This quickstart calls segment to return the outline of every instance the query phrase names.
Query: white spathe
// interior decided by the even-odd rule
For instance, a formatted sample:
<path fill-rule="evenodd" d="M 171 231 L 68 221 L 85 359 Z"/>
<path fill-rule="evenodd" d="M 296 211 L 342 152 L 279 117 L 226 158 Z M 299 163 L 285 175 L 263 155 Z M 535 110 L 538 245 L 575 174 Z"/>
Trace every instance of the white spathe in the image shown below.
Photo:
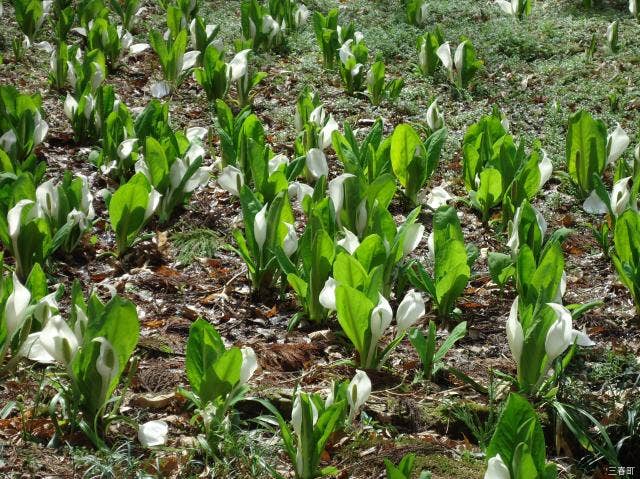
<path fill-rule="evenodd" d="M 262 251 L 266 240 L 267 230 L 266 214 L 267 212 L 267 204 L 265 204 L 256 215 L 254 218 L 254 237 L 260 251 Z"/>
<path fill-rule="evenodd" d="M 520 362 L 524 340 L 524 332 L 521 324 L 518 319 L 518 297 L 516 297 L 512 304 L 506 326 L 507 339 L 513 358 L 519 366 Z"/>
<path fill-rule="evenodd" d="M 347 388 L 347 398 L 350 408 L 349 421 L 352 421 L 370 396 L 372 387 L 370 379 L 364 370 L 356 370 L 356 374 L 350 382 Z"/>
<path fill-rule="evenodd" d="M 509 470 L 499 454 L 489 459 L 487 465 L 487 469 L 484 476 L 484 479 L 511 479 L 510 476 Z"/>
<path fill-rule="evenodd" d="M 611 209 L 614 216 L 617 217 L 625 211 L 631 198 L 631 193 L 629 187 L 629 183 L 633 177 L 626 177 L 617 181 L 614 185 L 611 193 L 609 197 L 610 199 Z M 608 213 L 608 209 L 606 205 L 601 199 L 595 190 L 594 190 L 584 202 L 583 207 L 584 211 L 591 214 L 604 214 Z M 632 208 L 636 205 L 631 204 Z"/>
<path fill-rule="evenodd" d="M 630 138 L 622 127 L 618 123 L 613 132 L 608 135 L 607 142 L 607 149 L 608 153 L 607 164 L 614 163 L 624 152 L 630 143 Z"/>
<path fill-rule="evenodd" d="M 219 186 L 226 191 L 235 196 L 239 196 L 240 190 L 244 183 L 244 176 L 240 170 L 234 166 L 231 165 L 224 167 L 217 180 Z"/>
<path fill-rule="evenodd" d="M 348 173 L 343 173 L 329 182 L 328 187 L 328 195 L 333 205 L 338 225 L 341 224 L 340 219 L 340 213 L 341 213 L 344 201 L 344 182 L 350 178 L 355 178 L 355 175 Z"/>
<path fill-rule="evenodd" d="M 229 81 L 236 81 L 240 79 L 246 75 L 248 71 L 248 56 L 252 49 L 245 49 L 235 55 L 231 62 L 227 64 L 227 76 Z"/>
<path fill-rule="evenodd" d="M 306 196 L 312 196 L 314 191 L 313 187 L 304 183 L 294 181 L 289 184 L 288 190 L 288 194 L 290 198 L 296 201 L 301 204 Z"/>
<path fill-rule="evenodd" d="M 79 347 L 78 339 L 75 334 L 61 316 L 57 315 L 50 318 L 40 334 L 40 342 L 44 350 L 53 358 L 61 364 L 67 366 L 72 360 Z"/>
<path fill-rule="evenodd" d="M 120 160 L 123 160 L 129 157 L 133 152 L 137 145 L 138 139 L 136 138 L 132 138 L 125 140 L 120 143 L 117 149 L 117 154 Z"/>
<path fill-rule="evenodd" d="M 446 205 L 448 201 L 452 200 L 453 198 L 443 187 L 437 186 L 432 189 L 427 196 L 426 201 L 427 205 L 434 210 L 438 209 L 441 206 Z"/>
<path fill-rule="evenodd" d="M 412 289 L 407 292 L 397 309 L 396 316 L 396 320 L 398 327 L 398 333 L 400 334 L 406 331 L 417 322 L 418 319 L 424 315 L 425 311 L 425 303 L 421 293 L 420 293 Z"/>
<path fill-rule="evenodd" d="M 336 310 L 336 289 L 338 285 L 337 281 L 333 277 L 329 277 L 325 282 L 324 286 L 319 295 L 319 303 L 325 308 L 332 311 Z"/>
<path fill-rule="evenodd" d="M 419 244 L 422 240 L 424 233 L 425 229 L 424 225 L 418 223 L 414 223 L 406 227 L 404 240 L 403 241 L 403 256 L 406 256 L 415 250 L 415 249 Z"/>
<path fill-rule="evenodd" d="M 548 330 L 545 341 L 545 349 L 548 359 L 549 364 L 563 353 L 574 341 L 580 346 L 592 346 L 595 344 L 584 332 L 578 331 L 573 329 L 571 312 L 565 307 L 556 303 L 546 303 L 554 312 L 556 316 L 556 320 Z"/>
<path fill-rule="evenodd" d="M 149 194 L 147 206 L 145 212 L 144 221 L 148 220 L 153 214 L 159 206 L 162 195 L 156 190 L 152 188 Z"/>
<path fill-rule="evenodd" d="M 553 172 L 553 165 L 545 150 L 543 149 L 541 150 L 542 158 L 538 164 L 539 171 L 540 175 L 540 180 L 538 188 L 541 189 L 551 177 Z"/>
<path fill-rule="evenodd" d="M 36 190 L 36 200 L 40 211 L 47 217 L 52 219 L 57 222 L 59 202 L 58 190 L 54 183 L 53 179 L 51 179 L 38 186 Z"/>
<path fill-rule="evenodd" d="M 285 169 L 289 164 L 289 159 L 286 155 L 282 154 L 276 155 L 268 161 L 268 171 L 270 175 L 279 170 L 284 165 Z"/>
<path fill-rule="evenodd" d="M 378 304 L 373 309 L 370 316 L 371 342 L 371 348 L 375 348 L 375 345 L 382 336 L 391 323 L 393 318 L 393 312 L 386 298 L 379 293 L 379 297 Z"/>
<path fill-rule="evenodd" d="M 245 347 L 241 349 L 242 359 L 242 364 L 240 374 L 240 378 L 239 383 L 242 385 L 246 384 L 256 371 L 258 366 L 257 359 L 255 352 L 251 347 Z"/>
<path fill-rule="evenodd" d="M 450 71 L 453 69 L 453 61 L 451 53 L 451 50 L 449 42 L 444 42 L 446 43 L 441 44 L 436 51 L 436 54 L 442 63 L 445 68 Z"/>
<path fill-rule="evenodd" d="M 105 337 L 95 337 L 92 341 L 100 344 L 99 354 L 98 355 L 95 366 L 97 371 L 101 377 L 101 397 L 103 401 L 107 400 L 107 393 L 113 380 L 117 375 L 119 371 L 119 363 L 118 358 L 112 345 Z"/>
<path fill-rule="evenodd" d="M 432 131 L 440 130 L 444 125 L 444 115 L 440 111 L 437 104 L 437 99 L 435 99 L 430 105 L 427 110 L 426 118 L 427 124 Z"/>
<path fill-rule="evenodd" d="M 286 256 L 289 257 L 297 251 L 298 247 L 298 237 L 294 225 L 290 223 L 284 223 L 287 228 L 287 233 L 283 240 L 283 244 L 282 248 Z"/>
<path fill-rule="evenodd" d="M 19 281 L 18 277 L 14 271 L 12 278 L 13 282 L 13 290 L 9 296 L 5 305 L 5 316 L 7 331 L 7 338 L 11 339 L 14 333 L 21 328 L 26 318 L 26 311 L 31 299 L 31 292 Z"/>
<path fill-rule="evenodd" d="M 355 234 L 345 228 L 343 231 L 344 235 L 342 239 L 337 241 L 337 245 L 345 249 L 349 254 L 353 254 L 360 244 L 360 242 L 358 238 Z"/>
<path fill-rule="evenodd" d="M 138 438 L 141 444 L 145 447 L 152 447 L 161 446 L 165 444 L 167 440 L 168 430 L 168 425 L 165 421 L 159 420 L 153 420 L 140 425 L 138 431 Z"/>
<path fill-rule="evenodd" d="M 332 136 L 333 132 L 339 130 L 339 125 L 335 120 L 332 115 L 329 115 L 329 119 L 321 130 L 318 135 L 318 144 L 321 149 L 324 150 L 332 144 Z"/>
<path fill-rule="evenodd" d="M 322 150 L 318 148 L 312 148 L 307 152 L 306 157 L 306 165 L 307 169 L 312 177 L 316 180 L 323 176 L 328 176 L 328 166 L 326 158 Z"/>

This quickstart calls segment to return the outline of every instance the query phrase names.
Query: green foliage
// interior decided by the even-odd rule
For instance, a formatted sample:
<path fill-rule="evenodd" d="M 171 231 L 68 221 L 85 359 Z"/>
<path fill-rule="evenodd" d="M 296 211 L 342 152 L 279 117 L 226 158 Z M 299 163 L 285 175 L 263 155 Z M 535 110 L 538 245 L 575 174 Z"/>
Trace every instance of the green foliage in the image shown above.
<path fill-rule="evenodd" d="M 367 75 L 367 88 L 370 100 L 372 104 L 378 106 L 384 99 L 393 100 L 397 99 L 404 85 L 404 79 L 400 78 L 391 80 L 387 82 L 385 80 L 385 66 L 383 60 L 379 59 L 373 63 Z"/>
<path fill-rule="evenodd" d="M 163 73 L 164 79 L 168 84 L 170 90 L 177 88 L 188 74 L 190 70 L 195 64 L 200 53 L 197 51 L 191 51 L 186 54 L 187 42 L 187 31 L 183 29 L 173 38 L 170 36 L 165 40 L 160 32 L 152 30 L 149 35 L 149 40 L 152 47 L 158 56 Z"/>
<path fill-rule="evenodd" d="M 594 175 L 601 176 L 607 163 L 607 130 L 605 124 L 600 120 L 595 120 L 587 111 L 580 111 L 569 117 L 569 122 L 566 143 L 566 159 L 569 176 L 577 187 L 581 196 L 585 197 L 595 188 Z"/>
<path fill-rule="evenodd" d="M 15 19 L 22 32 L 31 42 L 39 31 L 50 8 L 51 4 L 38 0 L 11 0 L 11 3 L 14 8 Z"/>
<path fill-rule="evenodd" d="M 278 194 L 271 203 L 263 205 L 253 192 L 245 184 L 240 190 L 240 200 L 244 222 L 244 233 L 236 229 L 233 234 L 237 247 L 233 249 L 244 261 L 247 267 L 247 273 L 255 293 L 260 294 L 273 283 L 278 264 L 276 257 L 276 251 L 281 248 L 289 232 L 287 224 L 292 225 L 294 221 L 293 213 L 285 193 Z"/>
<path fill-rule="evenodd" d="M 425 76 L 434 76 L 437 69 L 442 63 L 437 54 L 437 51 L 441 44 L 444 43 L 444 34 L 438 25 L 434 30 L 428 32 L 423 35 L 418 37 L 417 43 L 418 57 L 418 67 L 421 73 Z"/>
<path fill-rule="evenodd" d="M 502 221 L 505 226 L 523 201 L 533 199 L 552 175 L 552 164 L 540 147 L 539 142 L 535 142 L 529 156 L 525 153 L 523 141 L 518 146 L 515 139 L 506 132 L 499 110 L 495 109 L 492 115 L 485 116 L 479 122 L 472 125 L 466 131 L 463 142 L 463 175 L 466 187 L 470 194 L 471 203 L 482 215 L 483 222 L 487 222 L 492 209 L 502 204 L 503 211 Z"/>
<path fill-rule="evenodd" d="M 385 469 L 386 469 L 387 479 L 411 479 L 415 460 L 415 454 L 410 453 L 403 456 L 397 466 L 392 463 L 388 459 L 384 459 Z M 418 479 L 431 479 L 431 474 L 426 471 L 421 471 Z"/>
<path fill-rule="evenodd" d="M 433 321 L 429 321 L 427 337 L 418 328 L 411 330 L 409 337 L 411 343 L 418 353 L 422 364 L 422 378 L 429 380 L 435 375 L 445 366 L 442 360 L 448 351 L 461 339 L 466 335 L 466 320 L 457 325 L 436 351 L 436 325 Z"/>
<path fill-rule="evenodd" d="M 427 5 L 425 0 L 405 0 L 407 21 L 410 25 L 420 26 L 426 22 L 428 9 Z"/>
<path fill-rule="evenodd" d="M 110 0 L 110 5 L 112 10 L 119 18 L 123 30 L 129 32 L 133 29 L 135 22 L 137 21 L 142 9 L 139 8 L 140 0 Z"/>
<path fill-rule="evenodd" d="M 205 48 L 201 67 L 194 69 L 194 78 L 203 88 L 210 102 L 215 102 L 219 99 L 223 100 L 226 96 L 229 87 L 228 83 L 227 66 L 223 59 L 224 57 L 223 52 L 219 51 L 214 45 L 210 45 Z"/>
<path fill-rule="evenodd" d="M 401 124 L 395 129 L 391 138 L 390 158 L 393 172 L 404 189 L 405 194 L 413 204 L 417 204 L 419 192 L 426 184 L 435 170 L 440 159 L 441 150 L 447 134 L 446 129 L 441 129 L 433 133 L 423 142 L 417 132 L 409 124 Z"/>
<path fill-rule="evenodd" d="M 346 173 L 354 174 L 360 181 L 371 185 L 379 178 L 391 172 L 391 159 L 390 155 L 391 143 L 391 137 L 383 138 L 383 124 L 381 119 L 377 119 L 362 142 L 358 142 L 349 123 L 345 122 L 343 126 L 344 134 L 336 130 L 333 134 L 333 148 Z"/>
<path fill-rule="evenodd" d="M 637 314 L 640 315 L 640 213 L 631 209 L 626 211 L 617 219 L 615 227 L 614 238 L 615 251 L 612 256 L 612 260 L 616 268 L 620 280 L 630 292 L 632 298 L 636 307 Z"/>
<path fill-rule="evenodd" d="M 0 145 L 1 149 L 0 168 L 3 172 L 7 172 L 17 174 L 23 171 L 32 173 L 39 179 L 44 171 L 45 165 L 40 163 L 34 153 L 35 148 L 43 142 L 48 130 L 48 125 L 43 119 L 41 113 L 41 106 L 42 100 L 39 94 L 29 95 L 21 93 L 12 86 L 3 84 L 0 88 Z"/>
<path fill-rule="evenodd" d="M 529 478 L 554 479 L 558 476 L 555 464 L 546 462 L 545 440 L 538 416 L 527 400 L 516 394 L 510 394 L 505 407 L 501 415 L 486 454 L 489 459 L 489 465 L 488 472 L 493 470 L 495 475 L 505 466 L 511 478 Z"/>
<path fill-rule="evenodd" d="M 338 22 L 339 12 L 337 8 L 331 10 L 325 15 L 318 11 L 314 11 L 313 16 L 313 25 L 317 43 L 322 54 L 322 59 L 324 68 L 332 69 L 337 59 L 337 52 L 341 45 L 338 33 Z"/>
<path fill-rule="evenodd" d="M 202 319 L 198 319 L 190 327 L 187 345 L 185 368 L 188 380 L 193 392 L 182 391 L 184 395 L 193 402 L 200 411 L 206 423 L 212 420 L 206 417 L 205 411 L 214 414 L 220 422 L 232 406 L 242 399 L 247 389 L 245 384 L 257 365 L 253 352 L 250 348 L 244 351 L 237 347 L 225 348 L 222 338 L 212 325 Z M 250 356 L 245 362 L 245 356 Z"/>
<path fill-rule="evenodd" d="M 118 255 L 123 255 L 132 245 L 145 225 L 156 209 L 160 200 L 158 193 L 151 185 L 143 173 L 137 173 L 126 183 L 119 187 L 111 197 L 108 204 L 110 224 L 116 235 L 116 245 Z"/>
<path fill-rule="evenodd" d="M 432 297 L 438 313 L 438 317 L 444 319 L 451 317 L 454 312 L 455 302 L 465 289 L 471 275 L 471 266 L 478 255 L 470 247 L 469 251 L 465 246 L 461 228 L 455 208 L 448 206 L 442 206 L 435 212 L 433 220 L 433 248 L 431 252 L 434 263 L 434 273 L 433 278 L 418 261 L 414 261 L 406 270 L 408 278 L 414 287 L 426 292 Z"/>
<path fill-rule="evenodd" d="M 270 403 L 266 401 L 260 401 L 276 418 L 285 450 L 294 466 L 295 475 L 296 479 L 311 479 L 338 472 L 335 468 L 328 467 L 323 469 L 319 469 L 319 464 L 326 445 L 331 436 L 338 428 L 346 406 L 344 401 L 336 402 L 329 404 L 317 394 L 298 392 L 294 401 L 290 428 L 278 410 Z"/>

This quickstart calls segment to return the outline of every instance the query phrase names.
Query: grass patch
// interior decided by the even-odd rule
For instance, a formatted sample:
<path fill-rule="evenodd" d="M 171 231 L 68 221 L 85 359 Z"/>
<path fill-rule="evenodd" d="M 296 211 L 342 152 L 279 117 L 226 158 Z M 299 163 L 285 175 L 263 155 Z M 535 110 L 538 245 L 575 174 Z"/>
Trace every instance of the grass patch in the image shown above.
<path fill-rule="evenodd" d="M 176 259 L 183 264 L 190 264 L 198 258 L 204 257 L 209 258 L 214 256 L 220 245 L 220 236 L 214 231 L 207 228 L 197 228 L 190 230 L 177 232 L 171 237 L 171 241 L 175 254 Z"/>

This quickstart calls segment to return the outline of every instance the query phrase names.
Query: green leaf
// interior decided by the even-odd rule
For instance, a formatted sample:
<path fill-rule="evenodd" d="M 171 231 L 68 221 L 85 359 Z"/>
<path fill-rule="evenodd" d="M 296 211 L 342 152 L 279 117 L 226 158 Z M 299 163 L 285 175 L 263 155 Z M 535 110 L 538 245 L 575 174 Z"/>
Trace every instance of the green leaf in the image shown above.
<path fill-rule="evenodd" d="M 207 371 L 215 362 L 225 350 L 224 344 L 219 334 L 212 325 L 199 317 L 190 327 L 186 351 L 185 369 L 187 377 L 192 388 L 198 396 L 202 397 L 203 385 Z"/>
<path fill-rule="evenodd" d="M 368 348 L 369 334 L 369 325 L 371 312 L 375 305 L 369 300 L 365 294 L 351 287 L 343 285 L 339 285 L 336 289 L 336 301 L 338 322 L 360 355 L 362 359 Z"/>
<path fill-rule="evenodd" d="M 569 175 L 580 190 L 581 196 L 586 196 L 594 189 L 593 174 L 601 175 L 606 165 L 607 147 L 607 130 L 605 124 L 600 120 L 596 120 L 587 112 L 582 110 L 576 113 L 569 118 L 566 146 L 566 161 Z"/>
<path fill-rule="evenodd" d="M 362 289 L 366 286 L 368 278 L 367 273 L 357 259 L 347 253 L 341 252 L 336 257 L 333 267 L 333 272 L 334 278 L 339 284 L 343 284 L 362 291 Z"/>
<path fill-rule="evenodd" d="M 415 156 L 424 156 L 424 147 L 420 138 L 413 128 L 407 124 L 401 124 L 395 128 L 391 141 L 391 161 L 393 172 L 402 186 L 406 188 L 409 182 L 408 173 L 408 169 Z"/>
<path fill-rule="evenodd" d="M 527 400 L 514 393 L 510 394 L 499 420 L 494 434 L 486 452 L 487 457 L 491 458 L 499 454 L 511 472 L 512 477 L 516 477 L 513 470 L 514 458 L 516 448 L 521 442 L 528 446 L 535 464 L 540 471 L 545 465 L 545 445 L 544 436 L 537 415 Z"/>

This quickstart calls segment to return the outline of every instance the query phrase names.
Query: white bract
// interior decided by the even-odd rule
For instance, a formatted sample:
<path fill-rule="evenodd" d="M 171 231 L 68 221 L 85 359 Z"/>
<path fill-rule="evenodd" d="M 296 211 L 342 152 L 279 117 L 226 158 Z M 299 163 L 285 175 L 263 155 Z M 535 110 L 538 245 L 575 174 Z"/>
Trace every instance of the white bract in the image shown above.
<path fill-rule="evenodd" d="M 295 199 L 298 203 L 302 204 L 302 202 L 306 196 L 312 196 L 314 191 L 313 187 L 304 183 L 294 181 L 289 184 L 288 190 L 288 194 L 291 199 Z"/>
<path fill-rule="evenodd" d="M 341 225 L 340 214 L 343 208 L 345 191 L 344 190 L 344 182 L 350 178 L 355 178 L 355 175 L 348 173 L 343 173 L 329 182 L 328 187 L 328 195 L 333 205 L 338 225 Z"/>
<path fill-rule="evenodd" d="M 226 68 L 228 80 L 231 82 L 240 80 L 248 74 L 248 56 L 252 49 L 245 49 L 236 54 L 229 64 L 227 64 Z"/>
<path fill-rule="evenodd" d="M 117 377 L 119 370 L 119 360 L 111 343 L 104 337 L 96 337 L 91 341 L 99 343 L 100 347 L 98 357 L 96 360 L 96 369 L 101 378 L 101 393 L 100 397 L 105 401 L 111 382 Z"/>
<path fill-rule="evenodd" d="M 370 345 L 365 364 L 367 367 L 371 367 L 377 348 L 377 344 L 391 324 L 393 317 L 393 312 L 387 300 L 382 294 L 378 293 L 378 302 L 371 312 L 369 320 L 370 338 Z M 379 364 L 383 364 L 381 360 Z"/>
<path fill-rule="evenodd" d="M 610 197 L 611 211 L 616 218 L 623 213 L 629 205 L 634 209 L 637 209 L 637 202 L 633 201 L 630 205 L 631 196 L 631 192 L 629 188 L 629 183 L 633 177 L 626 177 L 619 180 L 614 184 Z M 609 212 L 606 204 L 600 198 L 595 189 L 583 203 L 583 208 L 587 213 L 594 214 L 605 214 Z"/>
<path fill-rule="evenodd" d="M 419 318 L 425 314 L 425 303 L 422 294 L 412 289 L 405 296 L 397 308 L 396 316 L 396 320 L 399 334 L 403 333 L 416 323 Z"/>
<path fill-rule="evenodd" d="M 304 4 L 300 4 L 294 14 L 294 27 L 299 28 L 306 23 L 310 15 L 310 11 Z"/>
<path fill-rule="evenodd" d="M 618 124 L 614 131 L 608 135 L 607 142 L 607 149 L 608 153 L 607 164 L 614 163 L 624 152 L 630 144 L 630 138 L 622 127 Z"/>
<path fill-rule="evenodd" d="M 267 206 L 266 203 L 256 215 L 254 219 L 254 237 L 260 251 L 262 252 L 264 244 L 266 240 L 267 232 L 267 224 L 266 220 Z"/>
<path fill-rule="evenodd" d="M 512 251 L 513 255 L 517 255 L 519 249 L 520 243 L 518 229 L 522 211 L 521 207 L 518 207 L 514 216 L 513 221 L 511 227 L 511 234 L 507 243 L 507 245 Z M 541 232 L 542 237 L 544 237 L 547 229 L 547 224 L 543 216 L 536 208 L 532 206 L 535 213 L 536 219 Z"/>
<path fill-rule="evenodd" d="M 34 333 L 39 335 L 39 341 L 43 349 L 52 359 L 65 366 L 70 364 L 76 352 L 78 351 L 80 338 L 78 338 L 61 316 L 58 315 L 51 317 L 40 333 Z"/>
<path fill-rule="evenodd" d="M 407 227 L 403 243 L 403 256 L 406 256 L 415 250 L 415 249 L 419 244 L 422 240 L 424 233 L 425 228 L 424 225 L 418 223 L 414 223 Z"/>
<path fill-rule="evenodd" d="M 427 124 L 432 131 L 440 130 L 444 125 L 444 117 L 443 113 L 439 109 L 437 103 L 437 99 L 435 99 L 430 105 L 427 110 L 427 120 L 426 118 Z"/>
<path fill-rule="evenodd" d="M 5 305 L 5 316 L 7 331 L 7 337 L 11 338 L 16 331 L 22 327 L 27 316 L 26 315 L 27 308 L 31 299 L 31 293 L 19 280 L 15 272 L 13 274 L 13 291 L 9 296 Z"/>
<path fill-rule="evenodd" d="M 286 155 L 282 154 L 278 154 L 269 160 L 268 165 L 268 171 L 270 175 L 279 170 L 284 165 L 285 169 L 289 164 L 289 159 Z"/>
<path fill-rule="evenodd" d="M 507 339 L 511 352 L 516 364 L 520 364 L 521 355 L 524 342 L 524 332 L 521 324 L 518 319 L 518 298 L 516 297 L 512 304 L 506 326 Z"/>
<path fill-rule="evenodd" d="M 509 470 L 499 454 L 489 459 L 486 472 L 485 471 L 484 479 L 510 479 L 510 475 Z"/>
<path fill-rule="evenodd" d="M 287 233 L 283 241 L 283 250 L 286 256 L 289 257 L 297 251 L 298 247 L 298 237 L 294 225 L 290 223 L 284 223 L 287 228 Z"/>
<path fill-rule="evenodd" d="M 324 286 L 319 295 L 319 303 L 327 309 L 332 311 L 336 310 L 336 290 L 338 283 L 333 277 L 329 277 L 325 282 Z"/>
<path fill-rule="evenodd" d="M 242 359 L 242 367 L 241 365 L 239 384 L 242 385 L 246 384 L 256 371 L 258 366 L 257 359 L 255 352 L 251 347 L 245 347 L 241 349 Z"/>
<path fill-rule="evenodd" d="M 467 41 L 462 41 L 458 46 L 453 56 L 452 57 L 451 48 L 449 42 L 444 43 L 436 50 L 436 54 L 441 61 L 446 70 L 448 70 L 450 79 L 455 84 L 455 73 L 462 70 L 463 54 L 464 46 Z"/>
<path fill-rule="evenodd" d="M 365 403 L 370 395 L 372 386 L 370 379 L 364 371 L 360 370 L 356 370 L 356 374 L 350 382 L 347 389 L 347 399 L 350 407 L 349 418 L 349 422 L 351 422 Z"/>
<path fill-rule="evenodd" d="M 321 149 L 324 150 L 332 144 L 332 136 L 333 132 L 339 130 L 339 126 L 331 114 L 329 118 L 320 131 L 318 135 L 318 144 Z"/>
<path fill-rule="evenodd" d="M 509 1 L 505 0 L 496 0 L 496 4 L 500 7 L 503 12 L 509 15 L 514 16 L 518 15 L 520 3 L 521 0 L 513 0 Z"/>
<path fill-rule="evenodd" d="M 549 328 L 545 341 L 545 349 L 549 363 L 556 359 L 570 346 L 575 343 L 580 346 L 594 346 L 595 344 L 584 332 L 573 329 L 572 316 L 570 311 L 565 307 L 556 303 L 546 303 L 553 310 L 556 315 L 556 320 L 553 325 Z"/>
<path fill-rule="evenodd" d="M 138 438 L 141 444 L 145 447 L 152 447 L 164 445 L 166 443 L 168 432 L 168 426 L 166 422 L 161 420 L 156 420 L 152 421 L 149 421 L 139 426 L 138 433 Z"/>
<path fill-rule="evenodd" d="M 328 176 L 328 166 L 326 158 L 322 150 L 318 148 L 312 148 L 307 152 L 306 157 L 306 166 L 309 173 L 314 180 L 316 180 L 323 176 Z"/>
<path fill-rule="evenodd" d="M 219 186 L 226 191 L 235 196 L 239 196 L 240 190 L 244 183 L 244 177 L 242 173 L 239 169 L 234 166 L 229 165 L 229 166 L 224 167 L 217 180 Z"/>
<path fill-rule="evenodd" d="M 446 205 L 453 197 L 443 188 L 438 186 L 433 188 L 427 196 L 425 202 L 431 209 L 436 210 L 440 207 Z"/>
<path fill-rule="evenodd" d="M 338 246 L 343 247 L 349 254 L 353 254 L 360 244 L 360 242 L 358 238 L 355 234 L 345 228 L 343 231 L 344 235 L 342 239 L 337 241 Z"/>
<path fill-rule="evenodd" d="M 551 177 L 553 172 L 553 165 L 547 154 L 545 150 L 541 150 L 542 154 L 542 158 L 538 164 L 539 171 L 540 175 L 540 179 L 538 188 L 541 189 Z"/>

